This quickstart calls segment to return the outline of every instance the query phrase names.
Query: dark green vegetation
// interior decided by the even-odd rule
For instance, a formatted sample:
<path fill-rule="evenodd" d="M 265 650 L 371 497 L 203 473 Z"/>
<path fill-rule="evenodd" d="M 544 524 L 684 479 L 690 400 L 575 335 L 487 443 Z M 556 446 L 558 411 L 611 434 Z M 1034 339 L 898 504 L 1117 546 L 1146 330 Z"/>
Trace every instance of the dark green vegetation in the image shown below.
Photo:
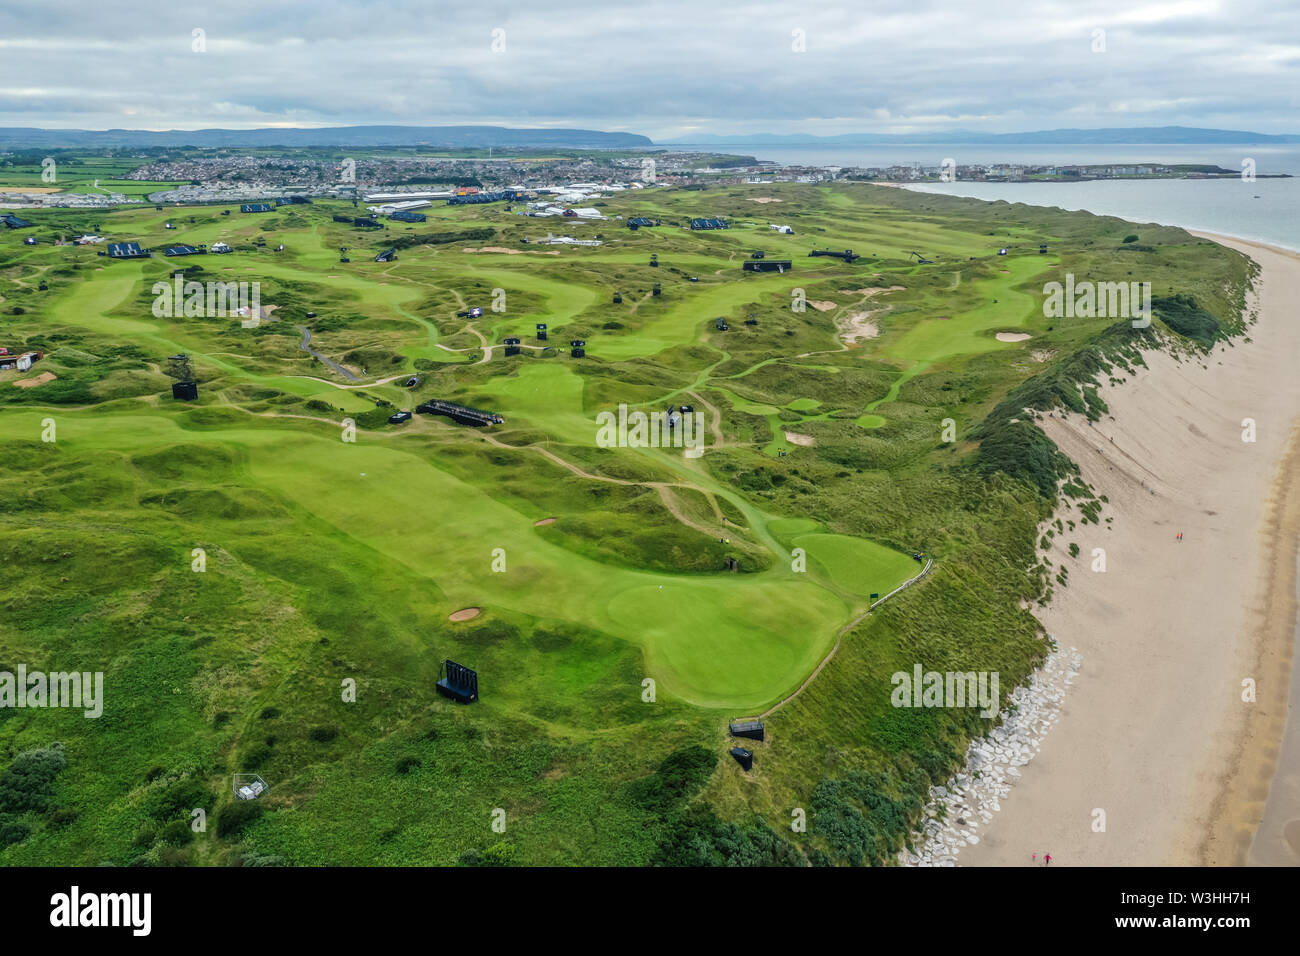
<path fill-rule="evenodd" d="M 0 576 L 0 669 L 104 671 L 105 714 L 88 720 L 78 711 L 0 709 L 0 862 L 15 864 L 887 864 L 906 839 L 931 783 L 943 780 L 987 722 L 971 711 L 892 708 L 890 675 L 899 670 L 998 670 L 1006 694 L 1046 653 L 1038 625 L 1023 605 L 1045 599 L 1053 582 L 1038 560 L 1039 525 L 1063 494 L 1091 521 L 1101 507 L 1025 409 L 1103 413 L 1094 385 L 1127 374 L 1162 339 L 1193 347 L 1239 330 L 1247 261 L 1176 229 L 1145 227 L 1137 252 L 1121 220 L 874 188 L 793 186 L 623 193 L 602 212 L 664 221 L 633 233 L 616 221 L 563 224 L 578 237 L 605 236 L 597 249 L 522 244 L 558 227 L 492 206 L 432 207 L 427 223 L 368 233 L 331 220 L 351 204 L 286 207 L 261 217 L 219 210 L 32 213 L 37 229 L 0 235 L 0 345 L 46 353 L 30 373 L 0 372 Z M 1144 332 L 1121 320 L 1043 319 L 1041 286 L 1068 273 L 1097 281 L 1151 281 L 1157 321 Z M 639 410 L 691 403 L 704 417 L 707 451 L 597 447 L 595 416 L 622 403 Z M 188 280 L 258 281 L 271 319 L 246 329 L 237 316 L 154 317 L 154 286 L 185 265 Z M 116 240 L 229 242 L 232 255 L 116 263 L 51 239 L 94 229 Z M 726 755 L 725 720 L 762 711 L 798 686 L 855 620 L 819 677 L 771 717 L 749 776 Z M 501 412 L 507 423 L 481 433 L 424 416 L 390 427 L 388 415 L 434 395 Z M 483 700 L 461 708 L 432 693 L 444 656 L 479 669 Z M 165 357 L 181 350 L 193 356 L 201 398 L 193 405 L 170 400 Z M 918 571 L 912 550 L 936 557 L 929 578 L 861 618 L 869 600 Z M 272 789 L 253 805 L 234 801 L 232 774 L 259 773 Z M 792 274 L 742 274 L 754 249 L 795 262 Z M 587 338 L 587 359 L 539 346 L 535 323 L 549 323 L 552 346 Z M 301 350 L 299 325 L 312 332 L 311 347 L 354 372 L 353 383 Z M 682 228 L 692 216 L 727 216 L 733 229 L 699 234 Z M 863 254 L 854 265 L 806 254 L 827 247 Z M 375 264 L 372 254 L 401 242 L 399 261 Z M 880 333 L 845 347 L 840 328 Z M 522 355 L 503 356 L 504 337 L 524 339 Z M 790 830 L 795 808 L 807 811 L 807 833 Z M 447 616 L 469 606 L 483 613 L 457 624 Z M 355 422 L 356 442 L 340 441 L 344 417 Z M 206 810 L 206 830 L 190 828 L 194 808 Z M 18 388 L 43 371 L 56 379 Z"/>

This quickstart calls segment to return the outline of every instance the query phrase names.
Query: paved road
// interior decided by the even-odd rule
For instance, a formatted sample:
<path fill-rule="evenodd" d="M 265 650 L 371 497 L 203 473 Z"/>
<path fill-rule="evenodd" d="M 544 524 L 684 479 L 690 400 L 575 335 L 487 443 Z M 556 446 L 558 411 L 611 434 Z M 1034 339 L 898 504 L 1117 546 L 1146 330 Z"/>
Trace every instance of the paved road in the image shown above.
<path fill-rule="evenodd" d="M 311 333 L 305 326 L 297 325 L 295 327 L 303 333 L 303 337 L 299 347 L 303 351 L 307 352 L 348 380 L 353 382 L 360 381 L 360 378 L 345 368 L 310 347 Z"/>

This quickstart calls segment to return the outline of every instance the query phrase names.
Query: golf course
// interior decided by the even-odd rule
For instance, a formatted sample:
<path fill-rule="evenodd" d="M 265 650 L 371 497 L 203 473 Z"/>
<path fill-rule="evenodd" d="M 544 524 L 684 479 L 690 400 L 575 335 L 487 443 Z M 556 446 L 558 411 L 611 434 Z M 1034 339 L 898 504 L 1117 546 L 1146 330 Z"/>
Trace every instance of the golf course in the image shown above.
<path fill-rule="evenodd" d="M 334 218 L 363 214 L 346 201 L 318 201 L 244 214 L 238 204 L 24 212 L 33 228 L 0 231 L 0 348 L 41 354 L 29 369 L 0 371 L 0 573 L 0 670 L 103 672 L 103 717 L 50 708 L 0 710 L 3 759 L 59 743 L 67 759 L 35 803 L 0 813 L 0 863 L 36 865 L 385 865 L 885 863 L 905 842 L 930 785 L 943 780 L 988 721 L 972 713 L 890 708 L 890 675 L 923 658 L 928 669 L 1000 670 L 1005 695 L 1041 661 L 1048 645 L 1029 609 L 1054 587 L 1037 535 L 1072 467 L 1020 413 L 1061 403 L 1098 415 L 1092 377 L 1139 360 L 1124 322 L 1044 317 L 1043 285 L 1066 274 L 1151 281 L 1156 299 L 1234 327 L 1249 273 L 1241 257 L 1170 227 L 853 184 L 777 184 L 689 189 L 643 188 L 595 202 L 604 220 L 534 219 L 523 204 L 432 205 L 426 221 L 364 229 Z M 698 455 L 670 441 L 602 443 L 597 416 L 623 408 L 653 415 L 677 408 L 701 422 Z M 158 306 L 181 283 L 254 283 L 260 313 Z M 783 703 L 770 716 L 750 774 L 728 757 L 727 723 Z M 480 700 L 462 706 L 434 691 L 444 659 L 476 669 Z M 479 428 L 417 410 L 432 399 L 488 411 L 504 421 Z M 270 791 L 254 804 L 233 800 L 233 774 L 258 774 Z M 114 259 L 83 233 L 155 250 L 149 258 Z M 198 399 L 173 399 L 179 355 L 187 356 Z M 161 250 L 179 244 L 233 250 L 172 258 Z M 793 807 L 809 808 L 808 832 L 789 832 Z M 1191 334 L 1171 319 L 1142 340 Z M 695 217 L 725 218 L 729 229 L 692 231 Z M 782 271 L 745 271 L 745 262 L 791 261 Z M 545 244 L 561 231 L 599 246 Z M 189 827 L 193 809 L 206 811 L 206 831 Z M 809 255 L 851 249 L 853 261 Z"/>

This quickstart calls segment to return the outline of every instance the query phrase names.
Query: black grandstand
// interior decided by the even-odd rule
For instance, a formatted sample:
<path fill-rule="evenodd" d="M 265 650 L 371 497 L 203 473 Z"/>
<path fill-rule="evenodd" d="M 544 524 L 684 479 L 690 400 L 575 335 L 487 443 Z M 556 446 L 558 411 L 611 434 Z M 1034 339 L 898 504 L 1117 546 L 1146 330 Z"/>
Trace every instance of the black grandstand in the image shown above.
<path fill-rule="evenodd" d="M 362 228 L 382 228 L 382 224 L 373 217 L 358 217 L 351 220 L 354 226 Z"/>
<path fill-rule="evenodd" d="M 659 221 L 644 217 L 635 217 L 628 220 L 627 224 L 629 228 L 634 230 L 643 227 L 652 227 L 660 225 Z"/>
<path fill-rule="evenodd" d="M 346 224 L 351 224 L 354 217 L 336 214 L 332 216 L 333 221 Z"/>
<path fill-rule="evenodd" d="M 744 262 L 742 266 L 743 271 L 758 272 L 776 272 L 783 273 L 792 269 L 792 260 L 778 260 L 772 259 L 754 260 L 750 259 Z"/>
<path fill-rule="evenodd" d="M 188 245 L 176 245 L 167 248 L 163 254 L 168 257 L 175 257 L 202 254 L 204 251 Z"/>
<path fill-rule="evenodd" d="M 392 213 L 388 218 L 398 221 L 416 223 L 424 223 L 427 219 L 426 215 L 418 213 L 405 211 L 399 211 Z"/>
<path fill-rule="evenodd" d="M 387 262 L 396 261 L 397 257 L 396 248 L 391 248 L 382 252 L 375 257 L 374 261 L 379 262 Z"/>
<path fill-rule="evenodd" d="M 11 214 L 0 214 L 0 221 L 9 229 L 32 228 L 34 224 L 15 215 Z"/>
<path fill-rule="evenodd" d="M 748 771 L 752 770 L 753 762 L 753 751 L 745 748 L 736 747 L 731 749 L 729 753 L 739 763 L 743 770 Z"/>
<path fill-rule="evenodd" d="M 447 201 L 447 205 L 483 204 L 504 201 L 513 201 L 525 198 L 525 193 L 521 190 L 500 190 L 498 191 L 484 192 L 450 197 Z"/>
<path fill-rule="evenodd" d="M 809 251 L 809 257 L 830 257 L 842 259 L 845 263 L 851 263 L 862 256 L 852 253 L 852 250 L 837 251 L 823 250 Z"/>
<path fill-rule="evenodd" d="M 142 248 L 139 243 L 134 242 L 108 243 L 108 257 L 115 259 L 134 259 L 151 257 L 152 253 Z"/>
<path fill-rule="evenodd" d="M 458 423 L 478 427 L 504 423 L 504 419 L 497 414 L 472 408 L 448 401 L 433 399 L 418 406 L 416 411 L 423 414 L 440 415 L 450 418 Z"/>
<path fill-rule="evenodd" d="M 440 675 L 435 687 L 439 694 L 462 703 L 470 703 L 478 699 L 478 676 L 475 670 L 445 658 L 440 670 Z"/>
<path fill-rule="evenodd" d="M 690 221 L 690 229 L 698 231 L 703 230 L 715 230 L 730 229 L 729 225 L 724 219 L 718 218 L 695 218 Z"/>
<path fill-rule="evenodd" d="M 260 213 L 272 211 L 273 207 L 267 203 L 250 203 L 241 205 L 240 210 L 243 213 Z"/>

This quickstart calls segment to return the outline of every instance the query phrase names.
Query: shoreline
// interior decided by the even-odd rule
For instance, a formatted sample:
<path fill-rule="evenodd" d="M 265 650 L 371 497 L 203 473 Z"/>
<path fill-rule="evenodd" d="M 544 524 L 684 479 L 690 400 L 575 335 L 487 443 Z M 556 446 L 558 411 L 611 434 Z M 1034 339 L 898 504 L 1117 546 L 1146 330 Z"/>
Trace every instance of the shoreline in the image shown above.
<path fill-rule="evenodd" d="M 1224 232 L 1215 227 L 1151 220 L 1153 224 L 1173 228 L 1181 228 L 1193 235 L 1223 244 L 1223 239 L 1284 253 L 1300 252 L 1300 244 L 1286 245 L 1277 240 L 1258 236 L 1246 236 Z M 941 189 L 932 189 L 923 187 L 941 184 L 921 183 L 876 183 L 875 185 L 888 185 L 926 195 L 952 196 L 960 198 L 977 198 Z M 1022 199 L 1007 199 L 999 201 L 1024 203 L 1042 208 L 1051 208 L 1088 212 L 1098 216 L 1114 216 L 1109 213 L 1099 213 L 1086 209 L 1071 210 L 1059 205 L 1046 203 L 1029 203 Z M 986 185 L 1021 185 L 1018 183 L 990 183 Z M 1121 180 L 1094 180 L 1088 182 L 1109 182 Z M 1136 224 L 1146 224 L 1134 218 Z M 1061 183 L 1049 183 L 1046 185 L 1061 185 Z M 1285 178 L 1297 178 L 1293 175 Z M 978 201 L 995 201 L 981 199 Z"/>
<path fill-rule="evenodd" d="M 1300 409 L 1292 406 L 1288 444 L 1272 472 L 1265 520 L 1255 533 L 1269 572 L 1259 579 L 1252 615 L 1257 636 L 1252 648 L 1255 673 L 1276 675 L 1273 697 L 1245 713 L 1238 727 L 1237 744 L 1219 781 L 1218 792 L 1210 808 L 1204 839 L 1198 848 L 1198 865 L 1300 865 L 1300 741 L 1300 715 L 1294 711 L 1300 674 L 1293 665 L 1300 642 Z M 1192 234 L 1250 253 L 1281 256 L 1300 272 L 1300 252 L 1261 242 L 1197 230 Z"/>
<path fill-rule="evenodd" d="M 1052 516 L 1077 525 L 1056 534 L 1048 559 L 1074 572 L 1037 616 L 1062 647 L 1078 647 L 1083 663 L 1055 723 L 980 840 L 961 856 L 963 865 L 1027 865 L 1047 852 L 1061 865 L 1293 865 L 1300 861 L 1300 725 L 1288 718 L 1297 630 L 1297 547 L 1300 543 L 1300 379 L 1287 364 L 1300 350 L 1300 324 L 1288 314 L 1300 291 L 1300 254 L 1280 247 L 1198 231 L 1193 234 L 1245 253 L 1262 267 L 1246 311 L 1255 318 L 1244 335 L 1202 357 L 1145 352 L 1146 369 L 1100 391 L 1111 410 L 1092 426 L 1083 416 L 1039 415 L 1044 431 L 1079 465 L 1085 480 L 1108 499 L 1099 525 L 1085 524 L 1067 502 Z M 1241 440 L 1244 418 L 1256 419 L 1256 442 Z M 1242 702 L 1242 680 L 1256 681 L 1256 702 Z M 1096 572 L 1095 546 L 1105 551 L 1106 574 Z M 1072 541 L 1082 548 L 1076 559 L 1066 551 Z"/>

